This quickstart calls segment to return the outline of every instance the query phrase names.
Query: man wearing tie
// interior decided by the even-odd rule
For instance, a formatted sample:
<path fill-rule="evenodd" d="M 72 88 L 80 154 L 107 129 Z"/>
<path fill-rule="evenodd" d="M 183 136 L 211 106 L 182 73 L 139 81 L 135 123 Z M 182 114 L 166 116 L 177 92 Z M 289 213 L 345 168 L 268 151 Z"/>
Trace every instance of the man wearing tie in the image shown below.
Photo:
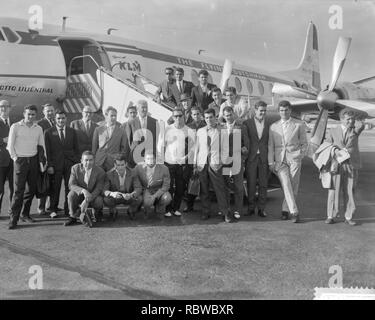
<path fill-rule="evenodd" d="M 84 106 L 82 113 L 82 119 L 71 121 L 70 127 L 76 131 L 78 146 L 78 152 L 77 156 L 80 157 L 83 152 L 88 150 L 92 150 L 92 145 L 93 135 L 96 127 L 98 126 L 97 123 L 93 122 L 92 119 L 93 112 L 90 106 Z"/>
<path fill-rule="evenodd" d="M 69 209 L 69 220 L 63 225 L 68 226 L 75 224 L 77 220 L 77 213 L 80 217 L 82 223 L 82 216 L 90 206 L 95 210 L 95 213 L 101 212 L 103 205 L 103 199 L 101 195 L 103 190 L 105 178 L 105 173 L 102 168 L 94 165 L 94 154 L 90 151 L 84 151 L 81 158 L 81 163 L 74 165 L 71 169 L 71 173 L 69 181 L 68 205 Z"/>
<path fill-rule="evenodd" d="M 263 101 L 259 101 L 254 104 L 255 116 L 247 120 L 243 123 L 245 132 L 244 136 L 249 154 L 248 156 L 246 168 L 248 193 L 248 203 L 249 205 L 247 215 L 251 215 L 255 214 L 255 207 L 257 207 L 259 217 L 266 217 L 265 206 L 266 206 L 268 182 L 268 150 L 269 124 L 265 116 L 266 116 L 267 104 Z M 258 202 L 256 205 L 256 187 L 258 183 Z"/>
<path fill-rule="evenodd" d="M 53 105 L 46 103 L 48 104 L 46 104 L 42 106 L 42 111 L 44 116 L 45 117 L 37 122 L 37 123 L 43 130 L 43 134 L 44 134 L 46 130 L 54 126 L 55 124 L 55 108 Z M 38 200 L 38 213 L 42 215 L 43 215 L 47 214 L 46 210 L 46 205 L 47 197 L 43 197 L 39 199 Z M 51 202 L 50 204 L 49 208 L 47 211 L 51 211 Z M 50 203 L 51 199 L 50 197 Z"/>
<path fill-rule="evenodd" d="M 172 202 L 172 198 L 169 192 L 170 184 L 170 174 L 168 168 L 163 164 L 156 164 L 155 157 L 151 149 L 145 152 L 145 162 L 137 165 L 134 170 L 143 188 L 143 204 L 146 217 L 152 212 L 154 207 L 158 213 L 166 214 L 166 207 Z"/>
<path fill-rule="evenodd" d="M 334 128 L 330 129 L 327 133 L 326 141 L 334 144 L 337 148 L 336 152 L 337 156 L 340 150 L 345 150 L 351 157 L 339 164 L 337 173 L 333 175 L 332 182 L 333 187 L 328 190 L 327 209 L 327 217 L 326 224 L 334 224 L 334 219 L 337 215 L 339 211 L 340 196 L 340 192 L 342 192 L 345 212 L 345 223 L 351 226 L 357 225 L 352 219 L 352 218 L 356 208 L 354 197 L 354 192 L 358 178 L 358 171 L 361 166 L 358 142 L 359 136 L 364 128 L 364 123 L 358 123 L 355 126 L 355 115 L 353 111 L 349 109 L 343 109 L 340 113 L 340 118 L 341 124 Z"/>
<path fill-rule="evenodd" d="M 79 154 L 77 139 L 75 130 L 66 126 L 67 117 L 64 111 L 57 111 L 55 116 L 56 126 L 46 130 L 45 135 L 45 142 L 47 157 L 47 172 L 54 177 L 52 191 L 53 189 L 53 194 L 51 196 L 51 211 L 50 218 L 57 218 L 57 211 L 62 180 L 64 179 L 65 195 L 64 207 L 65 215 L 68 215 L 68 206 L 67 197 L 69 190 L 68 184 L 72 166 L 79 161 L 78 152 Z"/>
<path fill-rule="evenodd" d="M 197 134 L 194 159 L 195 166 L 194 171 L 198 171 L 200 182 L 200 197 L 202 205 L 202 213 L 201 220 L 208 220 L 210 216 L 209 186 L 210 180 L 216 195 L 216 199 L 218 203 L 219 210 L 224 216 L 225 222 L 232 222 L 232 218 L 229 212 L 229 206 L 223 174 L 223 163 L 222 154 L 227 155 L 229 154 L 229 150 L 225 151 L 225 146 L 224 139 L 221 138 L 221 132 L 222 128 L 217 124 L 217 120 L 215 114 L 215 110 L 211 109 L 204 110 L 204 116 L 207 126 L 202 128 L 198 129 Z"/>
<path fill-rule="evenodd" d="M 105 124 L 96 128 L 93 135 L 92 152 L 95 156 L 95 164 L 102 167 L 106 172 L 113 168 L 114 164 L 114 156 L 119 153 L 124 153 L 127 159 L 129 155 L 129 148 L 128 139 L 125 131 L 121 129 L 121 125 L 117 121 L 117 111 L 114 107 L 108 106 L 104 113 L 105 117 Z"/>
<path fill-rule="evenodd" d="M 9 132 L 10 126 L 9 115 L 11 104 L 6 100 L 1 100 L 0 103 L 0 211 L 1 213 L 2 202 L 4 194 L 4 187 L 6 179 L 8 179 L 9 191 L 9 202 L 11 205 L 13 194 L 14 189 L 13 182 L 13 161 L 10 157 L 9 152 L 6 148 L 7 146 Z"/>
<path fill-rule="evenodd" d="M 287 220 L 290 212 L 292 218 L 292 222 L 296 223 L 299 222 L 299 210 L 296 203 L 296 199 L 298 192 L 302 161 L 303 157 L 306 155 L 307 147 L 306 127 L 303 122 L 291 118 L 291 105 L 289 101 L 284 100 L 279 103 L 278 107 L 281 120 L 276 122 L 271 125 L 269 130 L 268 153 L 268 161 L 270 169 L 278 175 L 284 192 L 284 200 L 282 206 L 282 219 Z"/>
<path fill-rule="evenodd" d="M 194 87 L 193 83 L 188 81 L 183 80 L 184 74 L 184 69 L 179 67 L 175 69 L 175 82 L 172 86 L 172 93 L 176 102 L 176 105 L 179 106 L 181 101 L 181 95 L 185 95 L 189 97 L 191 96 L 191 92 L 193 87 Z"/>

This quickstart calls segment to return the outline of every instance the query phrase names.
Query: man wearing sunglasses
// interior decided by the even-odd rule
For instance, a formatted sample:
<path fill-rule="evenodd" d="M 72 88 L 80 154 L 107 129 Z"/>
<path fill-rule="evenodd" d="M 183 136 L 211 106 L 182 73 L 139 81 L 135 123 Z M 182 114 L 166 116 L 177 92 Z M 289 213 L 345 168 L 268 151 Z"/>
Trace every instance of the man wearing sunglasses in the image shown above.
<path fill-rule="evenodd" d="M 166 79 L 160 83 L 159 87 L 155 94 L 155 100 L 159 103 L 163 102 L 173 107 L 177 106 L 177 102 L 173 94 L 173 86 L 175 85 L 174 70 L 173 68 L 169 67 L 168 66 L 165 70 Z"/>

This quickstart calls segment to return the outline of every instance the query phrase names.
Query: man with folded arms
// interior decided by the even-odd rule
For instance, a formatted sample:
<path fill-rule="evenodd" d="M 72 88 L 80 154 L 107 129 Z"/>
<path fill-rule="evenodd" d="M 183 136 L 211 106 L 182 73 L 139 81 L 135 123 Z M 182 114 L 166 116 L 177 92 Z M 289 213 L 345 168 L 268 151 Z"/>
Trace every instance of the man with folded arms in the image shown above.
<path fill-rule="evenodd" d="M 94 154 L 90 151 L 84 151 L 81 158 L 81 163 L 76 164 L 72 167 L 69 182 L 69 187 L 70 191 L 68 195 L 69 219 L 64 225 L 68 226 L 72 225 L 77 221 L 76 214 L 79 209 L 80 219 L 83 223 L 83 217 L 89 207 L 93 208 L 96 213 L 101 212 L 103 205 L 103 199 L 101 195 L 104 187 L 105 174 L 104 170 L 98 166 L 94 166 Z"/>
<path fill-rule="evenodd" d="M 115 221 L 118 212 L 116 206 L 122 204 L 129 205 L 128 213 L 131 219 L 134 219 L 136 213 L 142 202 L 142 187 L 134 171 L 127 167 L 126 158 L 124 154 L 119 154 L 114 157 L 114 168 L 106 173 L 106 177 L 104 187 L 104 203 L 110 210 L 110 214 Z"/>

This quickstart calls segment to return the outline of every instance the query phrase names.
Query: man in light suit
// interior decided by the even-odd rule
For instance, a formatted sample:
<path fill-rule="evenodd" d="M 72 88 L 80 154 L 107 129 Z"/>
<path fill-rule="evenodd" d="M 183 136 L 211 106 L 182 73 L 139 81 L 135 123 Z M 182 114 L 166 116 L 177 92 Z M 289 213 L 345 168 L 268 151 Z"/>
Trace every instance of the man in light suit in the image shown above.
<path fill-rule="evenodd" d="M 131 167 L 133 167 L 138 163 L 143 162 L 145 150 L 152 150 L 154 154 L 156 154 L 159 131 L 159 125 L 157 120 L 148 115 L 148 104 L 146 100 L 139 100 L 137 103 L 138 118 L 137 116 L 134 120 L 129 121 L 129 124 L 131 131 L 132 140 L 130 150 L 131 148 L 131 157 L 129 161 L 131 162 Z"/>
<path fill-rule="evenodd" d="M 269 122 L 266 117 L 267 104 L 263 101 L 259 101 L 254 104 L 255 113 L 255 117 L 249 119 L 244 122 L 245 140 L 249 154 L 248 155 L 246 167 L 248 194 L 248 201 L 249 205 L 247 214 L 251 215 L 255 214 L 255 207 L 257 206 L 259 217 L 266 217 L 265 207 L 266 205 L 268 181 L 268 152 Z M 257 182 L 258 180 L 258 204 L 255 199 Z"/>
<path fill-rule="evenodd" d="M 270 169 L 278 175 L 284 192 L 284 200 L 282 206 L 282 219 L 287 221 L 289 213 L 292 215 L 292 222 L 296 223 L 299 222 L 299 210 L 296 203 L 296 199 L 298 192 L 300 178 L 302 159 L 306 154 L 308 143 L 307 145 L 306 129 L 303 122 L 291 118 L 291 105 L 289 101 L 283 100 L 278 105 L 279 112 L 281 119 L 271 125 L 269 130 L 268 153 L 268 162 Z"/>
<path fill-rule="evenodd" d="M 198 129 L 197 134 L 194 161 L 195 165 L 194 169 L 198 171 L 200 182 L 200 197 L 202 205 L 202 221 L 210 218 L 209 183 L 211 182 L 215 192 L 220 212 L 224 215 L 225 222 L 232 222 L 233 220 L 229 211 L 229 206 L 223 173 L 223 163 L 222 154 L 227 155 L 229 154 L 228 144 L 226 151 L 224 141 L 221 136 L 222 127 L 217 124 L 217 120 L 215 114 L 215 110 L 211 109 L 204 110 L 204 116 L 207 126 L 202 128 Z"/>
<path fill-rule="evenodd" d="M 177 87 L 173 90 L 173 86 L 175 86 L 174 69 L 170 67 L 166 67 L 165 70 L 166 79 L 161 82 L 155 94 L 155 100 L 159 103 L 163 102 L 173 107 L 177 106 L 177 102 L 175 96 L 176 92 L 174 93 L 175 89 L 176 90 L 178 91 Z"/>
<path fill-rule="evenodd" d="M 9 151 L 7 149 L 7 145 L 10 127 L 11 123 L 10 124 L 9 114 L 11 106 L 8 100 L 1 100 L 0 103 L 0 211 L 1 213 L 2 202 L 4 194 L 4 188 L 5 182 L 8 178 L 9 192 L 9 202 L 11 205 L 14 190 L 13 179 L 13 161 L 10 157 Z"/>
<path fill-rule="evenodd" d="M 209 84 L 208 81 L 208 72 L 205 70 L 201 70 L 199 73 L 199 83 L 197 86 L 193 87 L 191 95 L 192 99 L 192 101 L 191 105 L 193 106 L 197 106 L 204 111 L 204 110 L 208 109 L 208 105 L 212 102 L 213 102 L 212 94 L 212 90 L 216 87 L 214 84 Z"/>
<path fill-rule="evenodd" d="M 70 127 L 76 131 L 78 147 L 78 153 L 77 155 L 79 159 L 83 152 L 88 150 L 92 150 L 92 145 L 93 135 L 96 127 L 98 126 L 97 123 L 93 122 L 92 119 L 93 112 L 91 106 L 85 106 L 82 111 L 82 119 L 71 121 Z"/>
<path fill-rule="evenodd" d="M 95 129 L 93 137 L 92 152 L 95 156 L 95 164 L 102 167 L 106 172 L 113 168 L 114 164 L 114 156 L 119 153 L 124 153 L 128 160 L 130 150 L 127 136 L 124 130 L 121 129 L 120 125 L 117 121 L 117 110 L 110 106 L 104 112 L 106 120 L 105 125 L 100 126 Z"/>
<path fill-rule="evenodd" d="M 151 212 L 154 206 L 156 206 L 156 211 L 165 215 L 166 206 L 170 204 L 172 200 L 172 198 L 169 192 L 170 184 L 170 176 L 168 168 L 163 164 L 156 164 L 155 156 L 151 150 L 145 152 L 145 162 L 138 164 L 134 170 L 143 188 L 143 204 L 146 216 Z"/>
<path fill-rule="evenodd" d="M 106 173 L 106 177 L 104 187 L 104 203 L 110 210 L 110 215 L 115 220 L 117 216 L 117 211 L 116 206 L 120 204 L 129 205 L 128 214 L 130 219 L 134 219 L 136 213 L 142 202 L 142 187 L 134 171 L 127 167 L 126 159 L 124 154 L 117 154 L 115 158 L 114 168 Z"/>
<path fill-rule="evenodd" d="M 81 158 L 81 163 L 74 165 L 71 169 L 71 173 L 69 181 L 68 205 L 69 209 L 69 220 L 63 225 L 68 226 L 75 224 L 77 220 L 77 212 L 79 209 L 80 220 L 83 222 L 82 216 L 90 206 L 97 212 L 100 212 L 103 207 L 103 199 L 101 195 L 103 190 L 105 177 L 105 173 L 102 168 L 94 165 L 94 154 L 90 151 L 84 151 Z"/>
<path fill-rule="evenodd" d="M 364 123 L 358 123 L 355 126 L 355 115 L 353 111 L 349 109 L 343 109 L 340 114 L 341 125 L 331 129 L 327 132 L 326 141 L 331 143 L 339 149 L 336 152 L 337 156 L 340 150 L 345 150 L 351 157 L 339 164 L 337 173 L 332 176 L 333 187 L 328 190 L 327 209 L 327 224 L 332 224 L 339 211 L 340 195 L 340 191 L 342 192 L 345 212 L 345 221 L 348 225 L 352 226 L 356 225 L 352 218 L 356 208 L 354 197 L 354 192 L 358 178 L 358 170 L 360 169 L 361 165 L 358 141 L 359 136 L 364 128 Z"/>

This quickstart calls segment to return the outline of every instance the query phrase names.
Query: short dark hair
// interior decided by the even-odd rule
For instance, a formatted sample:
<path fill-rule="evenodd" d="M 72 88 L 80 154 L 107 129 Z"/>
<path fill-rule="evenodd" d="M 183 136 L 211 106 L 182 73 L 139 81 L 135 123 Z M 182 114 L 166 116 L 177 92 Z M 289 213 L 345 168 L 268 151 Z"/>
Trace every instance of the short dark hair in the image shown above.
<path fill-rule="evenodd" d="M 231 86 L 227 88 L 226 87 L 225 94 L 228 92 L 233 93 L 235 96 L 237 93 L 236 88 L 232 86 Z"/>
<path fill-rule="evenodd" d="M 110 106 L 109 106 L 105 109 L 104 114 L 107 115 L 108 115 L 109 112 L 112 111 L 117 113 L 117 111 L 114 107 Z"/>
<path fill-rule="evenodd" d="M 347 115 L 351 117 L 354 117 L 356 114 L 353 110 L 348 108 L 346 108 L 342 109 L 339 113 L 340 120 L 341 119 L 342 119 Z"/>
<path fill-rule="evenodd" d="M 24 112 L 27 110 L 33 111 L 37 112 L 37 108 L 36 106 L 32 104 L 29 104 L 24 107 Z"/>
<path fill-rule="evenodd" d="M 126 155 L 123 153 L 119 153 L 115 154 L 113 158 L 115 162 L 118 161 L 125 161 L 125 163 L 127 162 Z"/>
<path fill-rule="evenodd" d="M 220 92 L 221 94 L 221 89 L 217 87 L 213 88 L 212 91 L 213 93 L 218 92 Z"/>
<path fill-rule="evenodd" d="M 209 75 L 207 70 L 202 69 L 202 70 L 199 71 L 198 76 L 203 75 L 208 76 Z"/>
<path fill-rule="evenodd" d="M 192 106 L 194 107 L 191 107 L 190 111 L 192 112 L 193 111 L 197 111 L 202 114 L 202 110 L 197 106 Z"/>
<path fill-rule="evenodd" d="M 204 113 L 205 114 L 212 114 L 214 117 L 216 114 L 216 113 L 214 109 L 213 108 L 209 108 L 205 110 Z"/>
<path fill-rule="evenodd" d="M 173 109 L 172 114 L 175 112 L 181 112 L 183 115 L 185 111 L 182 107 L 180 107 L 177 106 Z"/>
<path fill-rule="evenodd" d="M 234 111 L 232 107 L 230 106 L 225 106 L 223 110 L 223 115 L 225 111 L 226 112 L 230 112 L 233 113 Z"/>
<path fill-rule="evenodd" d="M 47 103 L 43 105 L 42 106 L 42 110 L 47 107 L 53 107 L 54 109 L 54 105 L 50 104 L 51 103 Z"/>
<path fill-rule="evenodd" d="M 127 112 L 131 111 L 129 110 L 132 109 L 133 109 L 137 111 L 137 109 L 136 105 L 132 104 L 127 107 Z"/>
<path fill-rule="evenodd" d="M 278 109 L 280 109 L 280 107 L 284 107 L 285 109 L 285 107 L 289 109 L 291 109 L 291 105 L 289 101 L 287 100 L 284 100 L 280 101 L 278 105 Z"/>
<path fill-rule="evenodd" d="M 175 68 L 176 73 L 177 71 L 183 74 L 184 74 L 184 69 L 180 67 L 176 67 L 178 68 Z"/>
<path fill-rule="evenodd" d="M 170 72 L 174 73 L 174 69 L 171 67 L 167 67 L 165 68 L 165 72 L 168 71 L 172 71 Z"/>
<path fill-rule="evenodd" d="M 60 109 L 55 112 L 55 116 L 59 114 L 61 115 L 62 114 L 66 115 L 66 112 L 63 110 Z"/>
<path fill-rule="evenodd" d="M 267 107 L 267 105 L 264 101 L 260 100 L 256 102 L 254 106 L 255 109 L 258 109 L 260 107 Z"/>
<path fill-rule="evenodd" d="M 94 153 L 93 155 L 92 151 L 88 150 L 85 151 L 84 150 L 81 156 L 82 159 L 83 157 L 84 156 L 93 156 L 94 158 Z"/>

